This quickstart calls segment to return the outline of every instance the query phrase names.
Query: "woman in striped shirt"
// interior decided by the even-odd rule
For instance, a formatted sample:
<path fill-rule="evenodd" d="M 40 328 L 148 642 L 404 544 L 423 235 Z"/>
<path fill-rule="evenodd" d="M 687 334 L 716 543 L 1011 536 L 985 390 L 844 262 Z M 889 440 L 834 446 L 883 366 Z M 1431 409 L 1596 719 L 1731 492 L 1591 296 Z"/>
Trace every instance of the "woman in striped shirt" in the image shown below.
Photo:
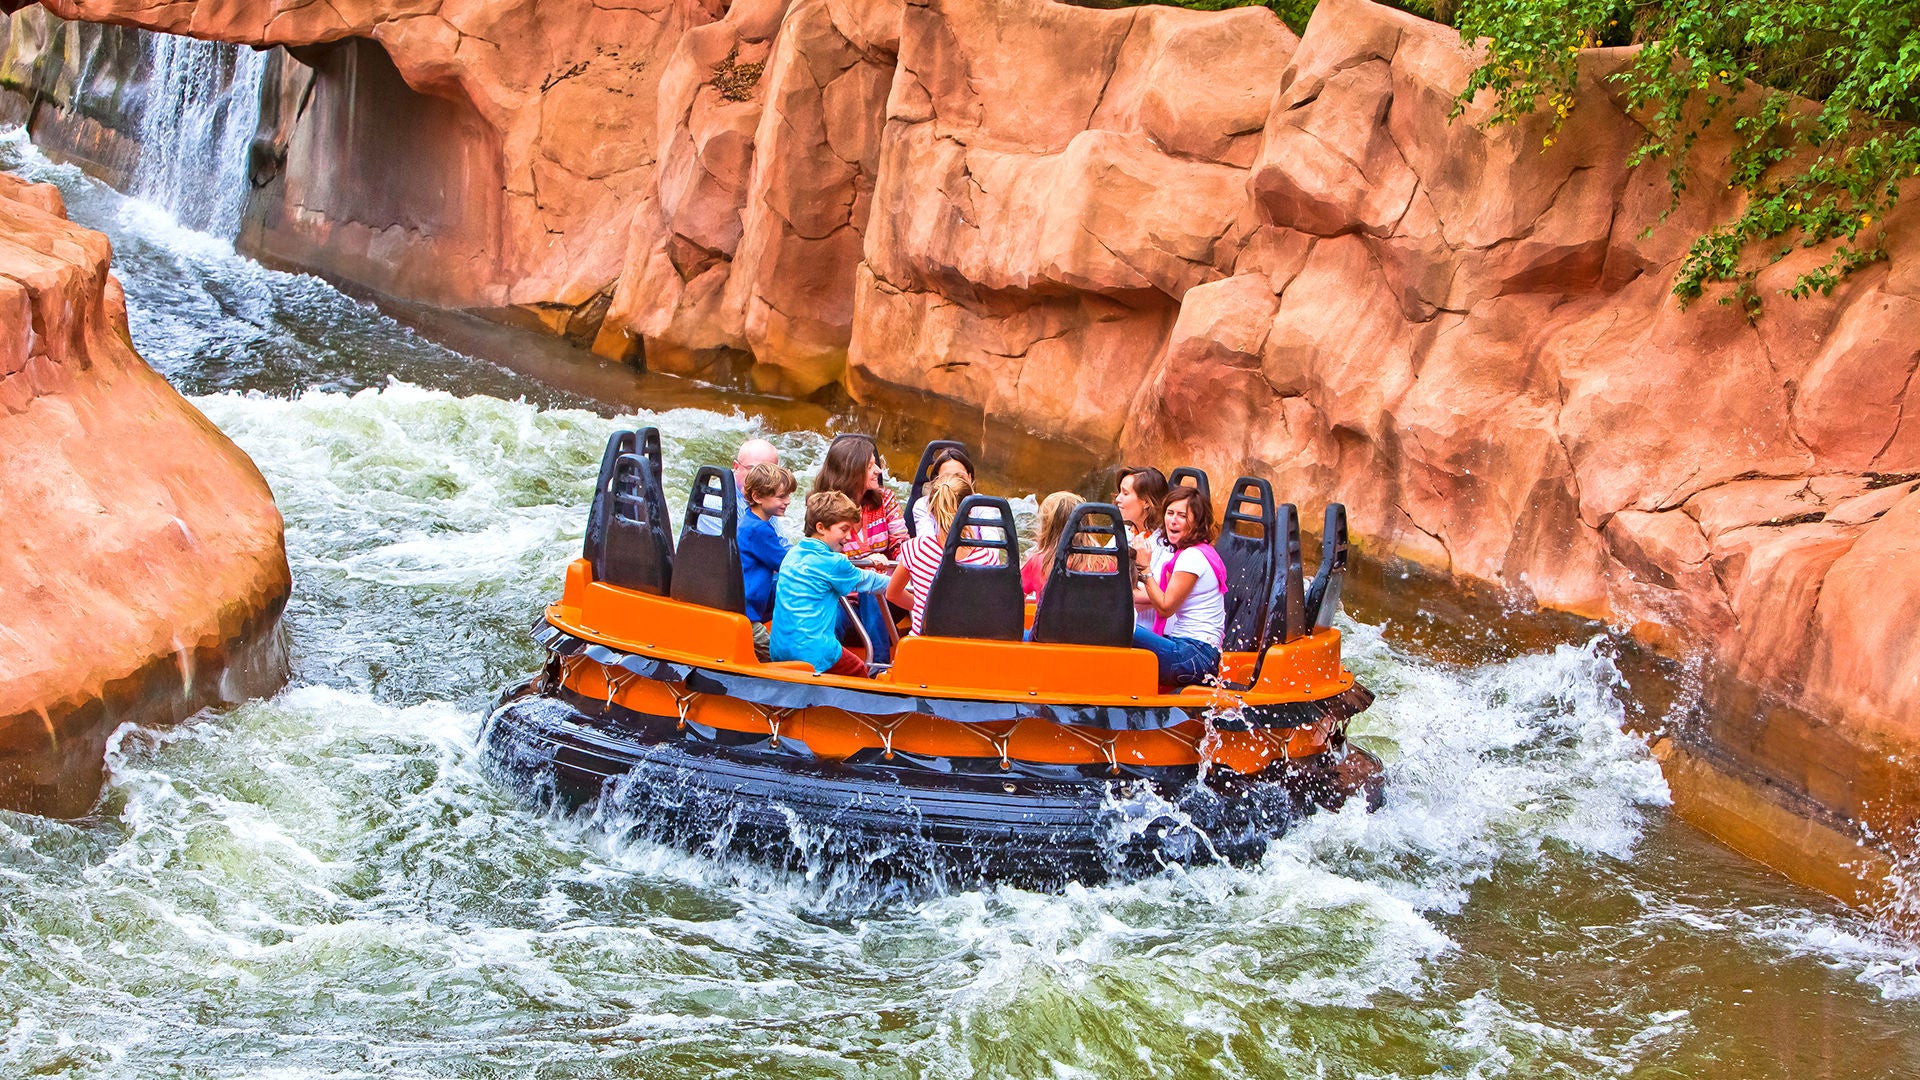
<path fill-rule="evenodd" d="M 911 608 L 912 633 L 922 633 L 927 595 L 943 559 L 947 534 L 963 500 L 974 493 L 971 483 L 964 476 L 947 476 L 937 480 L 927 492 L 924 500 L 932 516 L 934 528 L 911 539 L 904 545 L 899 566 L 894 570 L 887 594 L 888 600 L 898 606 Z M 956 552 L 956 561 L 972 565 L 998 565 L 998 554 L 993 548 L 968 547 L 963 540 Z"/>

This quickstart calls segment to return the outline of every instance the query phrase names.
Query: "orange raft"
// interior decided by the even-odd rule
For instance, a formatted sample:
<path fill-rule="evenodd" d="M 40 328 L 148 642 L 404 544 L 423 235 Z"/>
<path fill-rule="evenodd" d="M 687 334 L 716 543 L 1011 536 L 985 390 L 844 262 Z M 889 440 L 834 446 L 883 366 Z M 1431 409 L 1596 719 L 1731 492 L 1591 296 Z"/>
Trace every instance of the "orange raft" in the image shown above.
<path fill-rule="evenodd" d="M 703 515 L 729 521 L 732 477 L 718 469 L 701 469 L 678 544 L 666 543 L 657 465 L 625 445 L 622 432 L 609 447 L 584 556 L 568 566 L 563 594 L 534 626 L 548 659 L 540 676 L 507 694 L 482 733 L 490 763 L 537 801 L 615 813 L 644 831 L 696 845 L 744 848 L 757 858 L 793 863 L 829 853 L 896 871 L 1044 884 L 1170 861 L 1253 858 L 1313 806 L 1335 806 L 1356 793 L 1378 806 L 1383 786 L 1378 761 L 1343 738 L 1347 722 L 1372 700 L 1341 662 L 1340 633 L 1326 616 L 1307 619 L 1294 530 L 1290 561 L 1283 544 L 1262 606 L 1300 624 L 1267 632 L 1263 650 L 1224 653 L 1220 685 L 1162 693 L 1152 653 L 1123 646 L 932 636 L 899 639 L 889 668 L 872 679 L 817 674 L 805 663 L 758 661 L 750 621 L 705 580 L 677 585 L 674 577 L 714 571 L 703 556 L 719 550 L 718 575 L 738 572 L 729 529 L 699 530 Z M 1344 559 L 1344 537 L 1330 537 L 1316 599 L 1339 598 L 1323 581 Z M 1287 538 L 1291 507 L 1268 519 L 1269 537 Z"/>

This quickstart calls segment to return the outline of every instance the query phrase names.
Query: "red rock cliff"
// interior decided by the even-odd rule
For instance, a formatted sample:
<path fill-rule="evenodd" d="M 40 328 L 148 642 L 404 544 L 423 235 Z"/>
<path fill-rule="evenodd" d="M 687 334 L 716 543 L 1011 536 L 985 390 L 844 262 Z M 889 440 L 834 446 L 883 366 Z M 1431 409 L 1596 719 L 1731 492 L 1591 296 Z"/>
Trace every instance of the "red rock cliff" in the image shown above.
<path fill-rule="evenodd" d="M 89 808 L 99 789 L 105 739 L 121 722 L 159 723 L 177 720 L 211 703 L 270 691 L 286 677 L 277 621 L 290 589 L 280 519 L 266 484 L 249 459 L 133 352 L 106 237 L 68 222 L 57 189 L 0 175 L 0 806 L 72 816 Z"/>
<path fill-rule="evenodd" d="M 1322 0 L 1301 40 L 1264 10 L 1090 9 L 1037 0 L 739 0 L 727 9 L 680 0 L 555 5 L 519 0 L 257 0 L 155 6 L 141 0 L 46 0 L 58 14 L 264 45 L 371 40 L 412 90 L 448 102 L 471 132 L 419 161 L 470 192 L 453 258 L 408 259 L 437 242 L 431 226 L 400 226 L 350 193 L 295 201 L 312 257 L 416 296 L 525 306 L 609 353 L 688 373 L 750 357 L 758 384 L 798 395 L 839 380 L 865 400 L 942 400 L 1112 454 L 1266 474 L 1308 511 L 1338 497 L 1374 555 L 1400 554 L 1535 602 L 1624 624 L 1791 710 L 1734 709 L 1709 739 L 1730 769 L 1748 770 L 1812 819 L 1904 827 L 1920 793 L 1893 761 L 1920 751 L 1920 317 L 1920 227 L 1891 222 L 1891 255 L 1824 298 L 1773 301 L 1757 324 L 1710 298 L 1681 311 L 1669 289 L 1688 240 L 1734 209 L 1725 185 L 1698 174 L 1671 213 L 1664 165 L 1625 167 L 1640 130 L 1602 82 L 1626 57 L 1605 49 L 1582 55 L 1579 103 L 1549 146 L 1543 119 L 1487 129 L 1483 106 L 1448 116 L 1475 60 L 1450 29 L 1359 0 Z M 294 153 L 287 188 L 325 187 L 324 156 Z M 1806 261 L 1797 255 L 1762 277 L 1762 289 L 1785 285 Z"/>

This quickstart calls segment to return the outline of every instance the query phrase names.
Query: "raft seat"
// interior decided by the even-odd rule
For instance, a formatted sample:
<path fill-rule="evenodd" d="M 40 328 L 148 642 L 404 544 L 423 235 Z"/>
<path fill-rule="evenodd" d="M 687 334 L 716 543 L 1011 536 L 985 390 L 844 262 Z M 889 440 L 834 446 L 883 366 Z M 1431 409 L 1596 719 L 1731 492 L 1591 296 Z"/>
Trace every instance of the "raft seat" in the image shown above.
<path fill-rule="evenodd" d="M 675 555 L 676 569 L 671 582 L 670 594 L 673 599 L 713 609 L 744 614 L 746 607 L 743 567 L 737 540 L 739 501 L 733 472 L 712 465 L 699 468 L 690 492 Z"/>
<path fill-rule="evenodd" d="M 744 614 L 695 605 L 595 580 L 589 560 L 579 558 L 569 565 L 561 601 L 549 608 L 549 615 L 613 642 L 627 643 L 650 650 L 682 654 L 690 659 L 738 664 L 756 664 L 751 625 Z"/>
<path fill-rule="evenodd" d="M 1032 618 L 1033 642 L 1130 648 L 1134 626 L 1132 580 L 1119 509 L 1111 504 L 1083 503 L 1072 511 L 1064 529 L 1039 604 Z"/>
<path fill-rule="evenodd" d="M 1192 486 L 1211 501 L 1210 481 L 1207 473 L 1198 467 L 1183 466 L 1174 469 L 1168 476 L 1168 487 Z"/>
<path fill-rule="evenodd" d="M 592 549 L 586 552 L 597 577 L 623 587 L 661 596 L 671 593 L 675 550 L 667 527 L 663 499 L 659 493 L 658 477 L 646 456 L 628 453 L 617 455 L 605 488 L 595 494 L 596 505 L 602 508 Z"/>
<path fill-rule="evenodd" d="M 961 502 L 947 535 L 941 561 L 928 590 L 921 623 L 923 635 L 940 637 L 973 638 L 1017 642 L 1023 637 L 1024 601 L 1018 569 L 1019 557 L 1012 506 L 1003 498 L 971 495 Z M 960 547 L 989 549 L 1000 552 L 999 565 L 981 566 L 958 562 L 957 553 Z"/>
<path fill-rule="evenodd" d="M 1312 631 L 1329 629 L 1341 603 L 1343 584 L 1349 561 L 1349 544 L 1346 508 L 1341 503 L 1331 503 L 1325 509 L 1321 561 L 1313 581 L 1306 587 L 1304 603 L 1305 617 L 1311 620 Z"/>
<path fill-rule="evenodd" d="M 924 497 L 925 488 L 932 480 L 932 464 L 934 457 L 944 449 L 954 449 L 966 454 L 967 448 L 964 443 L 951 440 L 934 440 L 927 443 L 916 466 L 909 494 L 903 508 L 906 525 L 910 536 L 918 536 L 914 512 L 915 505 Z"/>
<path fill-rule="evenodd" d="M 636 494 L 644 503 L 640 515 L 650 521 L 665 522 L 667 517 L 664 495 L 657 490 L 657 482 L 662 473 L 661 440 L 657 429 L 651 427 L 638 430 L 619 430 L 611 435 L 605 448 L 590 508 L 582 556 L 593 561 L 597 572 L 604 574 L 603 548 L 607 538 L 608 522 L 614 511 L 616 501 L 631 501 Z M 622 469 L 621 458 L 636 457 L 644 459 L 656 484 L 649 488 L 641 477 L 637 479 L 631 466 Z M 627 472 L 622 481 L 623 490 L 615 497 L 617 473 Z M 669 537 L 661 541 L 667 544 L 669 560 L 671 550 Z"/>
<path fill-rule="evenodd" d="M 1218 538 L 1213 542 L 1226 571 L 1224 650 L 1230 652 L 1255 649 L 1267 627 L 1270 597 L 1277 559 L 1280 518 L 1269 481 L 1261 478 L 1243 476 L 1236 479 L 1228 497 Z"/>

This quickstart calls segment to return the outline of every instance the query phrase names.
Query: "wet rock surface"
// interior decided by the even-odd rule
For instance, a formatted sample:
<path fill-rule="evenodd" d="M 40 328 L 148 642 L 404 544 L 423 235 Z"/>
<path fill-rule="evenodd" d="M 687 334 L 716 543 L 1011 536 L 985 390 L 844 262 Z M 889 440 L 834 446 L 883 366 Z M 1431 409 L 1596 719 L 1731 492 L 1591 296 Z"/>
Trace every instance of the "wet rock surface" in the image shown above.
<path fill-rule="evenodd" d="M 68 222 L 58 190 L 0 175 L 0 807 L 71 816 L 92 805 L 104 776 L 102 757 L 109 734 L 123 722 L 166 723 L 211 704 L 271 692 L 287 678 L 277 621 L 291 588 L 279 514 L 254 463 L 134 353 L 106 237 Z"/>

